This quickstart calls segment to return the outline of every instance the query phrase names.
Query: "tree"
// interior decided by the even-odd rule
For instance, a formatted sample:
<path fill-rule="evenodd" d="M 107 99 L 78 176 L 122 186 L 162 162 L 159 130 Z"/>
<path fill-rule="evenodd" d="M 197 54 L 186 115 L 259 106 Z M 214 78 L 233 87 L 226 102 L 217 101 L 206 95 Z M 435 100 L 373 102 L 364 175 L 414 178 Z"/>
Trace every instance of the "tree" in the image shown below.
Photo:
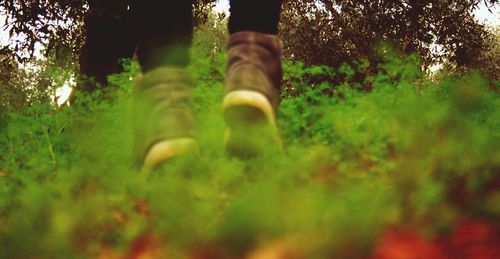
<path fill-rule="evenodd" d="M 4 0 L 0 5 L 0 10 L 2 10 L 7 18 L 7 23 L 11 40 L 8 45 L 4 47 L 12 51 L 10 58 L 22 63 L 32 60 L 36 45 L 41 44 L 45 46 L 47 53 L 54 52 L 59 52 L 58 48 L 70 49 L 72 53 L 78 53 L 83 39 L 83 18 L 86 12 L 87 8 L 85 0 L 76 0 L 72 1 L 62 0 L 36 0 L 32 1 L 12 0 Z"/>
<path fill-rule="evenodd" d="M 471 68 L 476 69 L 482 72 L 483 76 L 492 81 L 497 81 L 497 87 L 500 86 L 498 83 L 500 83 L 500 43 L 500 26 L 495 27 L 491 29 L 491 34 L 485 39 L 486 45 L 486 51 L 482 51 L 476 56 L 474 56 L 474 62 L 471 66 Z"/>
<path fill-rule="evenodd" d="M 422 68 L 426 68 L 435 63 L 448 61 L 458 66 L 469 66 L 475 63 L 479 53 L 486 51 L 488 46 L 486 41 L 488 33 L 484 26 L 478 23 L 474 18 L 472 12 L 482 0 L 452 0 L 448 1 L 440 0 L 425 1 L 411 0 L 363 0 L 359 1 L 349 0 L 284 0 L 284 5 L 282 17 L 282 37 L 285 43 L 285 53 L 291 60 L 300 60 L 309 65 L 324 64 L 338 68 L 342 63 L 353 60 L 368 60 L 370 68 L 367 73 L 372 73 L 383 58 L 375 48 L 382 42 L 390 43 L 402 53 L 418 53 L 422 59 Z M 486 2 L 491 6 L 495 4 L 497 0 L 490 0 Z"/>
<path fill-rule="evenodd" d="M 78 71 L 78 58 L 84 39 L 84 18 L 88 10 L 88 0 L 33 0 L 29 1 L 19 0 L 2 0 L 0 4 L 0 12 L 7 17 L 6 23 L 11 39 L 6 46 L 0 46 L 0 109 L 7 107 L 21 109 L 37 101 L 49 102 L 56 85 L 61 86 L 61 80 L 71 77 L 71 71 Z M 210 11 L 213 7 L 216 0 L 194 0 L 193 4 L 195 25 L 200 25 L 206 22 Z M 44 50 L 45 61 L 38 63 L 38 69 L 31 71 L 24 69 L 26 64 L 35 62 L 35 52 L 37 48 Z M 99 0 L 103 1 L 124 1 L 128 3 L 132 0 Z"/>
<path fill-rule="evenodd" d="M 88 0 L 33 0 L 29 1 L 21 0 L 4 0 L 0 2 L 0 10 L 7 16 L 7 24 L 10 29 L 9 33 L 15 40 L 9 42 L 8 46 L 3 47 L 3 53 L 8 52 L 8 57 L 22 63 L 32 60 L 36 44 L 40 44 L 45 46 L 46 55 L 50 53 L 57 55 L 61 54 L 65 55 L 72 54 L 76 56 L 80 49 L 83 42 L 83 20 L 88 8 Z M 217 0 L 194 0 L 193 4 L 194 12 L 195 24 L 200 24 L 205 22 L 208 18 L 208 14 Z"/>

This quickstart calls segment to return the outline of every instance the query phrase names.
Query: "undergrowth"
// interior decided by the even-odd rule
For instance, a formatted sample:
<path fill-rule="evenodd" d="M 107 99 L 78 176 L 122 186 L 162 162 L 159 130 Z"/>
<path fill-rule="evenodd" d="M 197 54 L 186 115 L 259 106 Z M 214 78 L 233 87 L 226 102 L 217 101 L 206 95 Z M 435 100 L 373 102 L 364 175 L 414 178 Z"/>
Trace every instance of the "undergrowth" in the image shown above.
<path fill-rule="evenodd" d="M 480 218 L 497 221 L 500 215 L 500 193 L 498 189 L 500 162 L 500 99 L 477 74 L 458 79 L 445 76 L 432 80 L 421 74 L 412 59 L 393 59 L 380 69 L 381 73 L 369 79 L 373 89 L 365 92 L 349 82 L 336 86 L 313 79 L 320 75 L 339 75 L 348 78 L 350 69 L 347 65 L 338 71 L 323 67 L 308 68 L 298 63 L 285 65 L 286 88 L 280 108 L 280 126 L 286 145 L 285 154 L 268 154 L 249 160 L 240 160 L 226 155 L 222 144 L 224 125 L 221 113 L 224 55 L 212 62 L 195 62 L 191 69 L 196 82 L 193 91 L 199 130 L 200 156 L 171 161 L 148 178 L 143 178 L 132 167 L 132 138 L 130 112 L 131 94 L 137 67 L 129 64 L 126 73 L 112 77 L 114 87 L 111 93 L 96 92 L 93 96 L 79 96 L 71 107 L 57 108 L 50 104 L 37 104 L 24 111 L 3 111 L 0 116 L 0 258 L 112 258 L 110 254 L 131 255 L 146 247 L 160 244 L 157 252 L 175 258 L 212 258 L 194 256 L 216 254 L 213 258 L 241 258 L 255 250 L 265 246 L 285 247 L 307 258 L 367 258 L 377 244 L 378 238 L 387 226 L 413 226 L 429 237 L 448 232 L 464 218 Z"/>

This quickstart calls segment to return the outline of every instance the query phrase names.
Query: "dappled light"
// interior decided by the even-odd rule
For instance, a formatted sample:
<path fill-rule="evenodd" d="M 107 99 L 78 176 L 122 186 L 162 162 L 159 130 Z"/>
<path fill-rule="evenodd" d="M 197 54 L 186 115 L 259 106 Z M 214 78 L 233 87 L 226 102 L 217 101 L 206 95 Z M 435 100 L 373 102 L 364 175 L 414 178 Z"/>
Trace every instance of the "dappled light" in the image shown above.
<path fill-rule="evenodd" d="M 72 84 L 72 82 L 68 82 L 66 83 L 61 87 L 56 89 L 55 97 L 58 108 L 66 104 L 69 105 L 69 100 L 74 89 L 74 80 Z"/>

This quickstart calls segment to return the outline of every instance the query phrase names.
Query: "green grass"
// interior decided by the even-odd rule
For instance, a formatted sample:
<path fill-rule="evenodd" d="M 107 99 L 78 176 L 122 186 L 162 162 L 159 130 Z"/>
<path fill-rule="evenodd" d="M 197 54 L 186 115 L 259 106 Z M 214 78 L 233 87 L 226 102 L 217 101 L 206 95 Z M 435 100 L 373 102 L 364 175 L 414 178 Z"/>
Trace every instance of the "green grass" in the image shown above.
<path fill-rule="evenodd" d="M 173 258 L 183 258 L 194 253 L 217 253 L 219 258 L 242 258 L 253 250 L 277 242 L 289 244 L 308 258 L 368 257 L 386 227 L 395 225 L 416 226 L 424 235 L 435 236 L 448 232 L 463 218 L 482 218 L 494 221 L 500 217 L 500 192 L 493 184 L 499 179 L 500 161 L 500 100 L 497 92 L 487 88 L 489 84 L 474 74 L 458 79 L 446 77 L 433 81 L 425 78 L 410 61 L 393 60 L 385 68 L 387 72 L 370 79 L 373 85 L 372 92 L 360 91 L 348 78 L 350 70 L 345 67 L 337 72 L 321 67 L 305 68 L 298 64 L 287 64 L 285 68 L 288 85 L 280 110 L 280 125 L 286 145 L 286 155 L 268 154 L 246 161 L 226 156 L 222 143 L 224 126 L 221 110 L 223 92 L 222 71 L 209 71 L 209 61 L 192 68 L 196 84 L 193 90 L 200 133 L 201 157 L 179 159 L 167 164 L 148 178 L 143 178 L 132 167 L 132 137 L 130 115 L 132 81 L 128 80 L 137 68 L 112 79 L 117 86 L 111 98 L 99 98 L 100 93 L 78 98 L 79 102 L 61 110 L 49 104 L 35 105 L 24 111 L 3 111 L 0 116 L 0 258 L 94 258 L 108 250 L 118 254 L 130 254 L 138 239 L 146 233 L 154 235 L 162 250 Z M 326 82 L 312 84 L 311 78 L 329 73 L 344 73 L 346 84 L 334 86 Z"/>

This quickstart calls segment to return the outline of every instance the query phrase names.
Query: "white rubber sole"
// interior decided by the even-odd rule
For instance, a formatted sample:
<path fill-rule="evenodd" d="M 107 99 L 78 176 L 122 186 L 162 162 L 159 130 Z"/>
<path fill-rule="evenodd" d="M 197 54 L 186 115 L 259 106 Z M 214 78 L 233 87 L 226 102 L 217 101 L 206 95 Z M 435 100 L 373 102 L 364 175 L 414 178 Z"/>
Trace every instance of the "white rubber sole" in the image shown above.
<path fill-rule="evenodd" d="M 262 94 L 258 92 L 249 90 L 238 90 L 228 93 L 224 98 L 223 105 L 223 109 L 226 110 L 230 107 L 235 106 L 248 106 L 256 108 L 262 111 L 265 115 L 268 121 L 273 123 L 277 130 L 276 124 L 276 120 L 272 106 L 266 97 Z"/>
<path fill-rule="evenodd" d="M 162 162 L 171 158 L 179 156 L 191 151 L 197 151 L 197 141 L 192 138 L 178 138 L 176 139 L 166 140 L 157 143 L 151 147 L 144 161 L 143 171 L 148 171 L 157 166 Z"/>
<path fill-rule="evenodd" d="M 259 149 L 267 149 L 265 144 L 270 144 L 282 150 L 282 143 L 276 121 L 275 113 L 271 104 L 266 97 L 266 96 L 258 92 L 249 90 L 237 90 L 229 93 L 224 97 L 223 104 L 223 109 L 226 122 L 226 128 L 224 138 L 224 144 L 226 148 L 230 153 L 234 153 L 239 156 L 255 156 L 251 153 L 259 153 Z M 268 141 L 268 143 L 255 143 L 261 141 Z"/>

